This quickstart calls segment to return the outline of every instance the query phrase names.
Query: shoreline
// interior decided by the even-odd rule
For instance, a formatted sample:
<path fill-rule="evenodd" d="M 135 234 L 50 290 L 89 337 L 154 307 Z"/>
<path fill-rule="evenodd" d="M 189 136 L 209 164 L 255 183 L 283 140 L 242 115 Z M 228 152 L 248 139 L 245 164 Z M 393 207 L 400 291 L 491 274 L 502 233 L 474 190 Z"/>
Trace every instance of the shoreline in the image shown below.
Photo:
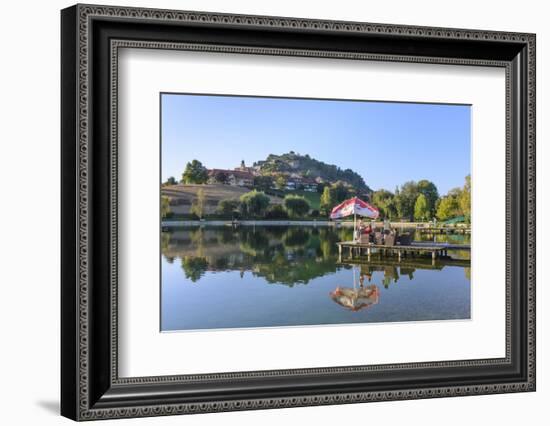
<path fill-rule="evenodd" d="M 326 220 L 240 220 L 234 222 L 230 220 L 169 220 L 167 221 L 161 221 L 161 228 L 175 227 L 198 226 L 288 226 L 321 226 L 344 227 L 353 227 L 354 221 L 340 221 L 338 222 Z M 429 223 L 423 222 L 389 222 L 392 228 L 404 229 L 431 228 Z M 446 229 L 450 230 L 459 229 L 470 229 L 470 227 L 437 227 L 437 229 Z M 383 222 L 373 222 L 373 227 L 383 227 Z"/>
<path fill-rule="evenodd" d="M 205 220 L 201 221 L 197 220 L 181 220 L 177 221 L 161 221 L 161 227 L 172 227 L 195 226 L 231 226 L 235 225 L 240 226 L 296 226 L 300 225 L 313 226 L 337 226 L 336 222 L 331 222 L 326 220 L 318 221 L 311 220 L 307 221 L 291 220 L 242 220 L 233 222 L 229 220 Z"/>

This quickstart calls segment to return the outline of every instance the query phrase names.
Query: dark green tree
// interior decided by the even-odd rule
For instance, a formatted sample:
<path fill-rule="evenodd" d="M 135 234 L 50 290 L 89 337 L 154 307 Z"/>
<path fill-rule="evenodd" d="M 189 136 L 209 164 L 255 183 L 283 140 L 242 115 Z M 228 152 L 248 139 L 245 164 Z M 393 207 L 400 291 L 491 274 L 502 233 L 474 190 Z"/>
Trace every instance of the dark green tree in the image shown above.
<path fill-rule="evenodd" d="M 195 159 L 188 163 L 187 164 L 184 172 L 182 175 L 182 183 L 189 184 L 202 184 L 207 182 L 208 178 L 208 171 L 204 165 L 199 161 Z"/>
<path fill-rule="evenodd" d="M 460 194 L 459 198 L 459 202 L 460 208 L 467 222 L 471 222 L 471 176 L 467 175 L 465 179 L 465 184 Z"/>
<path fill-rule="evenodd" d="M 270 205 L 265 214 L 265 218 L 271 220 L 286 219 L 290 218 L 287 212 L 281 204 L 273 204 L 275 205 Z"/>
<path fill-rule="evenodd" d="M 451 190 L 448 195 L 442 197 L 439 203 L 437 211 L 437 219 L 444 221 L 461 215 L 460 207 L 459 202 L 459 198 L 460 190 Z"/>
<path fill-rule="evenodd" d="M 225 172 L 221 171 L 217 171 L 214 175 L 213 177 L 215 182 L 223 184 L 225 184 L 228 182 L 229 178 L 227 174 Z"/>
<path fill-rule="evenodd" d="M 333 198 L 332 197 L 332 192 L 330 187 L 329 186 L 325 186 L 322 194 L 320 200 L 320 206 L 321 214 L 327 216 L 329 215 L 332 209 L 336 204 Z"/>
<path fill-rule="evenodd" d="M 414 207 L 419 193 L 417 185 L 415 181 L 410 181 L 403 184 L 400 189 L 398 193 L 396 193 L 395 198 L 396 205 L 398 216 L 403 219 L 409 220 L 413 220 L 414 216 Z"/>
<path fill-rule="evenodd" d="M 238 199 L 222 199 L 218 204 L 217 208 L 217 212 L 222 215 L 235 217 L 234 216 L 239 212 L 240 202 Z"/>
<path fill-rule="evenodd" d="M 163 219 L 171 215 L 170 205 L 169 201 L 170 201 L 168 197 L 164 196 L 162 196 L 161 199 L 161 216 Z"/>
<path fill-rule="evenodd" d="M 177 183 L 175 178 L 172 176 L 170 177 L 166 180 L 165 185 L 175 185 Z"/>
<path fill-rule="evenodd" d="M 291 217 L 301 217 L 305 215 L 309 212 L 310 208 L 310 203 L 303 196 L 293 195 L 291 194 L 284 197 L 284 207 Z"/>
<path fill-rule="evenodd" d="M 381 216 L 383 218 L 391 219 L 397 217 L 397 211 L 395 207 L 394 194 L 389 191 L 384 189 L 380 189 L 372 194 L 372 202 L 375 207 L 378 208 Z"/>
<path fill-rule="evenodd" d="M 417 188 L 418 192 L 424 195 L 426 199 L 428 211 L 429 211 L 429 217 L 431 218 L 435 216 L 436 209 L 435 207 L 438 197 L 439 199 L 439 194 L 436 185 L 432 182 L 428 180 L 422 179 L 417 184 Z"/>
<path fill-rule="evenodd" d="M 241 207 L 242 211 L 245 216 L 254 216 L 258 217 L 263 215 L 268 207 L 270 203 L 270 198 L 263 193 L 255 190 L 254 190 L 244 194 L 240 197 Z"/>
<path fill-rule="evenodd" d="M 431 214 L 426 196 L 422 193 L 420 193 L 417 198 L 415 203 L 414 212 L 414 216 L 415 220 L 419 221 L 423 221 L 428 220 L 431 216 Z"/>
<path fill-rule="evenodd" d="M 205 195 L 204 191 L 201 187 L 197 192 L 196 198 L 193 200 L 192 205 L 190 210 L 192 214 L 194 214 L 200 219 L 202 219 L 204 215 L 205 211 Z"/>

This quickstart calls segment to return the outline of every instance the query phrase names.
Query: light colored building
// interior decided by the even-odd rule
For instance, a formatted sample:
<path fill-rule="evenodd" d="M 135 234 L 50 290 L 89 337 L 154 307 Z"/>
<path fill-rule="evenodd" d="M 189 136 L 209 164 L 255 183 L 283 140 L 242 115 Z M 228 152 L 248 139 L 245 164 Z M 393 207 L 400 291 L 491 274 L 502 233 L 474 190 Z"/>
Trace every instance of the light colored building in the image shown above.
<path fill-rule="evenodd" d="M 209 183 L 220 183 L 218 179 L 220 175 L 225 175 L 225 183 L 229 185 L 235 186 L 246 187 L 252 187 L 254 182 L 254 174 L 247 171 L 235 170 L 216 169 L 212 169 L 208 171 L 209 179 Z"/>
<path fill-rule="evenodd" d="M 286 186 L 286 190 L 301 190 L 309 192 L 317 192 L 317 183 L 314 179 L 306 178 L 300 176 L 294 177 L 296 176 L 292 176 L 288 178 Z"/>
<path fill-rule="evenodd" d="M 304 191 L 311 192 L 316 192 L 317 190 L 318 184 L 315 179 L 305 178 L 304 178 L 302 182 L 303 188 L 304 186 Z"/>

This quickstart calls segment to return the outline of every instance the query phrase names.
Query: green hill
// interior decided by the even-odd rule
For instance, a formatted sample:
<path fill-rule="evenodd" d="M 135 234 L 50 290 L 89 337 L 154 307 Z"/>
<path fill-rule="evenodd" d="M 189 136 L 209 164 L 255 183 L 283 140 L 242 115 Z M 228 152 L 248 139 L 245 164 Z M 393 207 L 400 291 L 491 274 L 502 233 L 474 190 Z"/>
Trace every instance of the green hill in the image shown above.
<path fill-rule="evenodd" d="M 332 164 L 328 164 L 310 157 L 309 155 L 300 155 L 292 151 L 281 155 L 270 154 L 265 161 L 259 161 L 254 163 L 254 167 L 263 174 L 274 173 L 296 173 L 307 178 L 320 178 L 330 183 L 341 181 L 348 183 L 358 190 L 363 190 L 370 191 L 363 178 L 357 173 L 350 169 L 344 169 Z"/>

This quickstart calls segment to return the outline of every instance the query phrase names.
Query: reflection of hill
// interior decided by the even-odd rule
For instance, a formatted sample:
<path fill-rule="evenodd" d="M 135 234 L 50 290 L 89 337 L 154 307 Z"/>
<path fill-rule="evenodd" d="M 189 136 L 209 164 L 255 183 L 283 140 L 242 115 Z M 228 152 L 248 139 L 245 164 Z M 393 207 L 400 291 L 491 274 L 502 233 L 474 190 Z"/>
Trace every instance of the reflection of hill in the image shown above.
<path fill-rule="evenodd" d="M 234 270 L 242 272 L 249 271 L 256 275 L 264 278 L 269 283 L 279 283 L 291 286 L 298 283 L 306 284 L 312 279 L 335 271 L 342 266 L 336 266 L 337 249 L 335 243 L 347 235 L 341 235 L 349 231 L 329 228 L 299 227 L 263 227 L 254 227 L 186 228 L 162 234 L 162 252 L 166 260 L 171 263 L 180 258 L 185 277 L 195 282 L 207 271 L 215 271 Z"/>

